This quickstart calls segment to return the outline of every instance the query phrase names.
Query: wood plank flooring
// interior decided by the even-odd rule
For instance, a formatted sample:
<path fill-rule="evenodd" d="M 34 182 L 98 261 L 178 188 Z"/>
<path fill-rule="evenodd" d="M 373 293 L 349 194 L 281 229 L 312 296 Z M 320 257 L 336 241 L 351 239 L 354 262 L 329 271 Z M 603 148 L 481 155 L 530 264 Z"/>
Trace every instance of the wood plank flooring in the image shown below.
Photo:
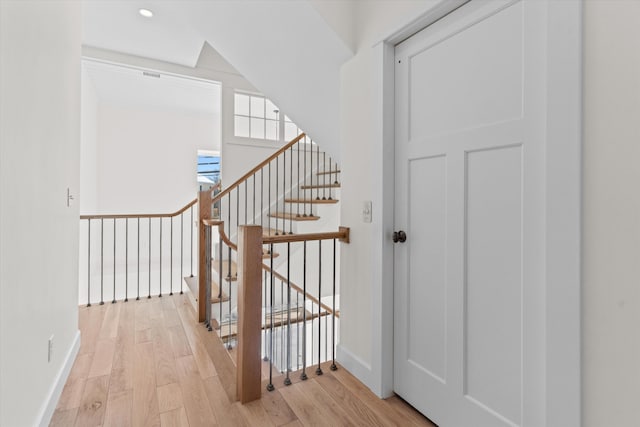
<path fill-rule="evenodd" d="M 235 366 L 217 334 L 210 332 L 195 322 L 195 313 L 186 295 L 171 296 L 79 308 L 79 325 L 82 335 L 81 348 L 49 426 L 224 426 L 435 426 L 398 397 L 380 400 L 344 368 L 332 372 L 327 365 L 322 376 L 315 376 L 315 369 L 308 369 L 309 380 L 300 382 L 298 373 L 291 374 L 293 386 L 282 386 L 283 376 L 279 375 L 272 380 L 277 389 L 271 393 L 263 389 L 262 399 L 243 406 L 235 400 Z"/>

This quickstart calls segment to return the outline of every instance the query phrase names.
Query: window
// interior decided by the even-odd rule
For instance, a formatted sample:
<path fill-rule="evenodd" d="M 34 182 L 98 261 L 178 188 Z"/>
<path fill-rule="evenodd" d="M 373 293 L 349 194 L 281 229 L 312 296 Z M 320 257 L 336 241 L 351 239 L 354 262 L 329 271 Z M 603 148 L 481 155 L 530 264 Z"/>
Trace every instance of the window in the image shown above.
<path fill-rule="evenodd" d="M 199 152 L 198 157 L 197 172 L 198 183 L 201 191 L 211 187 L 218 183 L 220 179 L 220 157 L 217 155 L 200 154 Z"/>
<path fill-rule="evenodd" d="M 294 138 L 302 132 L 290 118 L 283 114 L 280 114 L 279 108 L 268 99 L 263 96 L 236 92 L 234 102 L 234 135 L 238 137 L 276 141 L 289 141 Z M 284 138 L 281 137 L 284 132 Z"/>

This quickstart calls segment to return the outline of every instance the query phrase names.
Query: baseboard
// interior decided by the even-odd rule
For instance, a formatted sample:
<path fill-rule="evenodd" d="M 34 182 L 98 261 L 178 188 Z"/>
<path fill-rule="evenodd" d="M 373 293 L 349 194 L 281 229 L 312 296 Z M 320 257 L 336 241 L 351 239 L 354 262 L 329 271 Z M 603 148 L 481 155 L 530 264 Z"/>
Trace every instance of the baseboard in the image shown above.
<path fill-rule="evenodd" d="M 372 367 L 350 351 L 339 344 L 336 347 L 336 359 L 340 365 L 341 365 L 372 391 L 375 389 L 372 379 Z"/>
<path fill-rule="evenodd" d="M 44 427 L 48 426 L 51 420 L 65 384 L 80 348 L 80 344 L 81 340 L 80 331 L 78 330 L 71 346 L 67 354 L 63 364 L 49 392 L 48 397 L 38 419 L 39 419 L 38 425 Z"/>

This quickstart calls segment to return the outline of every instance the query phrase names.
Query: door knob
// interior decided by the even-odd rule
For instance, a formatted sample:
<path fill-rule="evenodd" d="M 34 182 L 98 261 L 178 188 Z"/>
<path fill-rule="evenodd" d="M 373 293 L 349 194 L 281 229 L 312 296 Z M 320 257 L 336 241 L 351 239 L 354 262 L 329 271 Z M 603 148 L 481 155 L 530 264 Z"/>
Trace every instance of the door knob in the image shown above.
<path fill-rule="evenodd" d="M 393 232 L 393 236 L 392 238 L 394 243 L 401 242 L 401 243 L 405 242 L 407 237 L 405 232 L 401 230 L 399 231 L 395 231 Z"/>

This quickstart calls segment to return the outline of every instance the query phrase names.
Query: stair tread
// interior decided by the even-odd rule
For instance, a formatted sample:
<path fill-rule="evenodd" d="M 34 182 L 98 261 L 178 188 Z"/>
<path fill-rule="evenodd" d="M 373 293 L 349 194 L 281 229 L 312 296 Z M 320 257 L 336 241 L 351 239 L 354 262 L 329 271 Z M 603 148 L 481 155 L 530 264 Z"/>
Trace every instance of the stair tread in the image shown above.
<path fill-rule="evenodd" d="M 291 203 L 312 204 L 334 204 L 338 203 L 338 199 L 285 199 L 285 203 Z"/>
<path fill-rule="evenodd" d="M 314 215 L 310 215 L 304 216 L 302 214 L 298 216 L 294 213 L 277 212 L 275 213 L 271 213 L 269 216 L 271 217 L 290 220 L 297 221 L 315 221 L 320 219 L 320 217 Z"/>
<path fill-rule="evenodd" d="M 304 189 L 313 189 L 332 188 L 340 188 L 340 183 L 335 183 L 331 184 L 325 184 L 315 185 L 317 184 L 311 185 L 304 185 L 299 188 Z"/>
<path fill-rule="evenodd" d="M 223 280 L 229 281 L 229 260 L 223 260 L 222 265 L 222 270 Z M 237 281 L 237 265 L 235 261 L 231 260 L 231 274 L 230 281 Z M 219 275 L 218 272 L 219 265 L 219 261 L 215 260 L 212 260 L 212 268 L 213 272 L 214 280 L 217 280 Z"/>
<path fill-rule="evenodd" d="M 316 175 L 330 175 L 342 172 L 339 170 L 333 170 L 335 171 L 331 171 L 317 172 Z"/>
<path fill-rule="evenodd" d="M 211 286 L 211 303 L 217 303 L 221 301 L 224 302 L 229 300 L 228 296 L 223 290 L 222 294 L 222 298 L 218 298 L 218 294 L 219 290 L 218 285 L 216 280 L 214 279 Z M 199 296 L 198 287 L 198 280 L 197 276 L 188 276 L 183 278 L 184 279 L 190 290 L 195 300 L 197 301 Z"/>

